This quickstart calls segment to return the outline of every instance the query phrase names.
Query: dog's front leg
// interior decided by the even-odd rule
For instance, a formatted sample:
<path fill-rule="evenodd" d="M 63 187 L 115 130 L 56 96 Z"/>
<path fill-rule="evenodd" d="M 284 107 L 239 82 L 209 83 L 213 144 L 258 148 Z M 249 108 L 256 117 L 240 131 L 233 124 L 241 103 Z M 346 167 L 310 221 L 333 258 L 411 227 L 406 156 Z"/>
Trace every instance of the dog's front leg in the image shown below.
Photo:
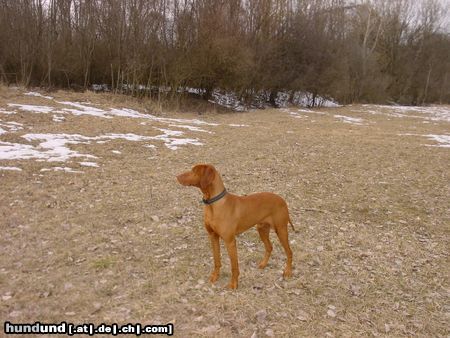
<path fill-rule="evenodd" d="M 236 289 L 238 286 L 239 267 L 238 264 L 237 249 L 235 237 L 232 237 L 231 239 L 225 242 L 230 260 L 231 266 L 231 272 L 232 272 L 230 284 L 227 286 L 231 289 Z"/>
<path fill-rule="evenodd" d="M 214 232 L 212 230 L 209 234 L 212 249 L 214 261 L 214 269 L 209 279 L 211 283 L 215 283 L 219 277 L 221 265 L 219 236 Z"/>

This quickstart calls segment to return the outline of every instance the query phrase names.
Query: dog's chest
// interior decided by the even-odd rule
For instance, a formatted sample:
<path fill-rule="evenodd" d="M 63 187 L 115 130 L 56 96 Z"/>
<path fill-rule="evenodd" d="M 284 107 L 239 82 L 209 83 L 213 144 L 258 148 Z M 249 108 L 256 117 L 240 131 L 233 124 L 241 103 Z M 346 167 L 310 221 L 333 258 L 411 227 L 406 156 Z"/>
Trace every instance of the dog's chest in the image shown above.
<path fill-rule="evenodd" d="M 205 207 L 204 214 L 204 219 L 205 223 L 211 227 L 216 233 L 220 233 L 220 231 L 223 227 L 223 225 L 226 221 L 222 212 L 219 211 L 209 207 Z"/>
<path fill-rule="evenodd" d="M 205 223 L 211 226 L 212 226 L 213 223 L 215 223 L 215 219 L 217 218 L 217 214 L 214 218 L 215 214 L 212 210 L 212 208 L 205 207 L 204 212 L 204 219 Z"/>

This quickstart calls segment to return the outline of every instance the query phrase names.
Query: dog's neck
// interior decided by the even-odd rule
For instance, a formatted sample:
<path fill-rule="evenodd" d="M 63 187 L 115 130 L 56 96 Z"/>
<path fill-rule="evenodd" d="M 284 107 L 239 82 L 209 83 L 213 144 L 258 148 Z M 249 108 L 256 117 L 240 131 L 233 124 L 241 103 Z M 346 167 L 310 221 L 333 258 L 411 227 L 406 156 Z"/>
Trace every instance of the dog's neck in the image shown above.
<path fill-rule="evenodd" d="M 204 200 L 208 200 L 218 195 L 223 192 L 225 188 L 222 180 L 220 176 L 216 174 L 216 176 L 212 183 L 205 189 L 201 189 L 201 190 L 203 194 L 203 198 Z"/>

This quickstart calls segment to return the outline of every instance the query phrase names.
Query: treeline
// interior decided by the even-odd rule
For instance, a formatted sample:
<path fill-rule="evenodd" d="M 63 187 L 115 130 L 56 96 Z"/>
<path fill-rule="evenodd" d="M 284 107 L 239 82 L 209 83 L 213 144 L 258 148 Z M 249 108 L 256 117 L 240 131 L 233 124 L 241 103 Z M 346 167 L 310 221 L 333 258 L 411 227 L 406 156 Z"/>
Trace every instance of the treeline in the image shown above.
<path fill-rule="evenodd" d="M 0 78 L 2 82 L 53 87 L 87 88 L 94 84 L 108 84 L 112 89 L 130 88 L 133 92 L 148 93 L 138 88 L 171 88 L 170 95 L 179 95 L 179 88 L 188 87 L 199 88 L 207 99 L 215 88 L 234 91 L 243 98 L 263 89 L 270 92 L 299 90 L 335 99 L 342 103 L 355 102 L 397 102 L 409 104 L 420 104 L 432 102 L 450 102 L 450 36 L 440 26 L 445 14 L 438 1 L 390 0 L 353 1 L 339 0 L 0 0 Z"/>

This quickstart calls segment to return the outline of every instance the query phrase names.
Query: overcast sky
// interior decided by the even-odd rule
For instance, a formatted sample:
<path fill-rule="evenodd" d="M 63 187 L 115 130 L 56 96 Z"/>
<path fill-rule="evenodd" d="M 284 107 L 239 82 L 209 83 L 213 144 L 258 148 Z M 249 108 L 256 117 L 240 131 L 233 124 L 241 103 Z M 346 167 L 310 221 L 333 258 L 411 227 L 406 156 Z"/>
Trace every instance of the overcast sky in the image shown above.
<path fill-rule="evenodd" d="M 450 0 L 440 0 L 443 6 L 446 11 L 445 22 L 445 27 L 447 32 L 450 32 Z"/>

